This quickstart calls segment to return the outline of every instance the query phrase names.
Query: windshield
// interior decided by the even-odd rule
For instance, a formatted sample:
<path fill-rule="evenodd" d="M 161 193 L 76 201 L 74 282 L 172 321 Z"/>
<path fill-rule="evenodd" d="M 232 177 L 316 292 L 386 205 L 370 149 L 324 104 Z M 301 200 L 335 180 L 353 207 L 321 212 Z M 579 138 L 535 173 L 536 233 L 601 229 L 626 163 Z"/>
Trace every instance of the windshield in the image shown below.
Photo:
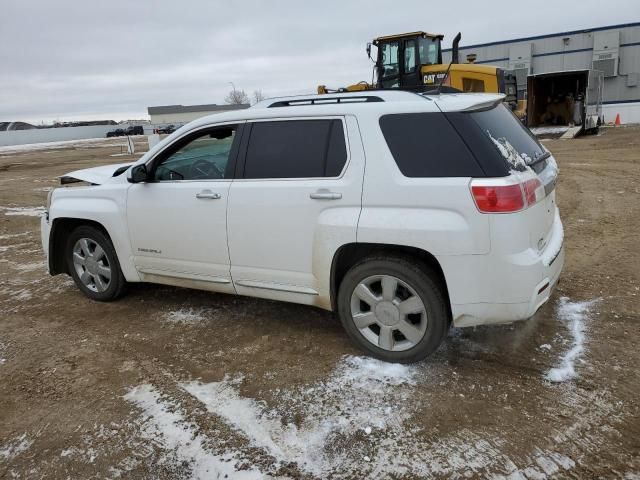
<path fill-rule="evenodd" d="M 439 58 L 440 46 L 440 40 L 437 38 L 419 38 L 419 53 L 420 63 L 423 65 L 430 65 L 437 64 L 441 63 Z"/>
<path fill-rule="evenodd" d="M 503 103 L 491 109 L 470 113 L 470 115 L 483 132 L 487 135 L 506 160 L 518 169 L 534 163 L 546 153 L 543 147 L 531 133 Z"/>

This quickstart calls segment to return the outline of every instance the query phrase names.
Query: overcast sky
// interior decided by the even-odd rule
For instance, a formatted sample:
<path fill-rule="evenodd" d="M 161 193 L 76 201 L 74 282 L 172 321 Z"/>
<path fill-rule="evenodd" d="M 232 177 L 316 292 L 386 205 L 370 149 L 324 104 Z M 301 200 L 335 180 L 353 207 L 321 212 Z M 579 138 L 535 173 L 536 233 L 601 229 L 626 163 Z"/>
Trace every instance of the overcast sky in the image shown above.
<path fill-rule="evenodd" d="M 260 88 L 268 96 L 314 92 L 318 83 L 334 87 L 371 79 L 371 64 L 365 53 L 366 42 L 379 35 L 421 30 L 445 34 L 445 48 L 459 30 L 463 35 L 461 45 L 630 22 L 640 20 L 640 0 L 480 1 L 347 1 L 205 1 L 132 1 L 0 0 L 0 121 L 42 121 L 97 118 L 112 119 L 146 118 L 147 105 L 223 103 L 231 82 L 248 93 Z"/>

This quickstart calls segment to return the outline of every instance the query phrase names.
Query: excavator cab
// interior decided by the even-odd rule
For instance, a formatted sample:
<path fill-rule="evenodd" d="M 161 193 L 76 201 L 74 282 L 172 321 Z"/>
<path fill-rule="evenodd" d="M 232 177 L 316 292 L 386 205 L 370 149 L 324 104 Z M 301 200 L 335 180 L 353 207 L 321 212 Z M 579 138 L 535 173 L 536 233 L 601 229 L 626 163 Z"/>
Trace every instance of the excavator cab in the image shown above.
<path fill-rule="evenodd" d="M 372 42 L 377 48 L 377 58 L 375 63 L 377 83 L 376 88 L 382 88 L 419 89 L 424 85 L 421 68 L 423 66 L 442 64 L 441 42 L 444 35 L 432 34 L 424 32 L 413 32 L 403 34 L 378 37 Z"/>

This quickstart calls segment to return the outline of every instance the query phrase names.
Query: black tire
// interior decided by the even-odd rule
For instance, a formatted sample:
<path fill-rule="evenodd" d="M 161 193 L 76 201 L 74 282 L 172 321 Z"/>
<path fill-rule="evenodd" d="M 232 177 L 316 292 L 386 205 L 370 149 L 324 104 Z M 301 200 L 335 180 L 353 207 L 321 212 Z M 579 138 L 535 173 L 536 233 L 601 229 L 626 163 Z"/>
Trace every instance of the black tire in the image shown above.
<path fill-rule="evenodd" d="M 69 235 L 65 251 L 65 257 L 68 271 L 79 289 L 90 299 L 103 302 L 112 301 L 120 297 L 124 292 L 126 288 L 126 281 L 122 273 L 116 253 L 112 243 L 106 234 L 99 229 L 91 226 L 79 226 Z M 74 252 L 74 247 L 80 239 L 88 239 L 101 247 L 104 253 L 102 264 L 107 265 L 111 272 L 111 277 L 104 291 L 94 291 L 83 283 L 77 270 L 73 260 Z"/>
<path fill-rule="evenodd" d="M 365 258 L 352 267 L 346 274 L 341 283 L 338 294 L 338 313 L 345 330 L 354 343 L 368 354 L 383 361 L 398 363 L 413 363 L 424 359 L 436 351 L 447 334 L 450 315 L 445 293 L 437 276 L 428 266 L 408 257 L 383 255 L 376 255 Z M 351 311 L 351 299 L 355 288 L 365 279 L 379 275 L 388 275 L 397 278 L 412 288 L 423 303 L 427 320 L 424 335 L 415 345 L 408 349 L 400 351 L 387 350 L 375 345 L 363 335 L 354 322 Z"/>

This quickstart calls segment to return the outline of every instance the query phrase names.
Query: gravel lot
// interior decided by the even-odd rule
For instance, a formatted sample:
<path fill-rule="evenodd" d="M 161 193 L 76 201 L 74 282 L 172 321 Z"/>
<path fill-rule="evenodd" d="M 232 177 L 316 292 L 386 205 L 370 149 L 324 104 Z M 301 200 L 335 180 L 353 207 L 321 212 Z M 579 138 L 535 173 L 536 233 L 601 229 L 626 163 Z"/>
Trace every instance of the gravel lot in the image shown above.
<path fill-rule="evenodd" d="M 563 278 L 551 301 L 530 321 L 490 328 L 452 329 L 443 347 L 430 360 L 411 366 L 388 365 L 366 358 L 351 346 L 336 319 L 327 312 L 308 307 L 152 285 L 136 285 L 117 303 L 99 304 L 83 298 L 68 276 L 48 276 L 39 240 L 39 220 L 48 190 L 56 185 L 57 176 L 78 168 L 128 161 L 138 157 L 120 155 L 122 139 L 74 142 L 41 149 L 0 150 L 0 478 L 425 478 L 497 477 L 520 478 L 640 478 L 640 245 L 640 128 L 605 128 L 599 136 L 545 141 L 561 168 L 557 199 L 565 226 L 567 257 Z"/>

